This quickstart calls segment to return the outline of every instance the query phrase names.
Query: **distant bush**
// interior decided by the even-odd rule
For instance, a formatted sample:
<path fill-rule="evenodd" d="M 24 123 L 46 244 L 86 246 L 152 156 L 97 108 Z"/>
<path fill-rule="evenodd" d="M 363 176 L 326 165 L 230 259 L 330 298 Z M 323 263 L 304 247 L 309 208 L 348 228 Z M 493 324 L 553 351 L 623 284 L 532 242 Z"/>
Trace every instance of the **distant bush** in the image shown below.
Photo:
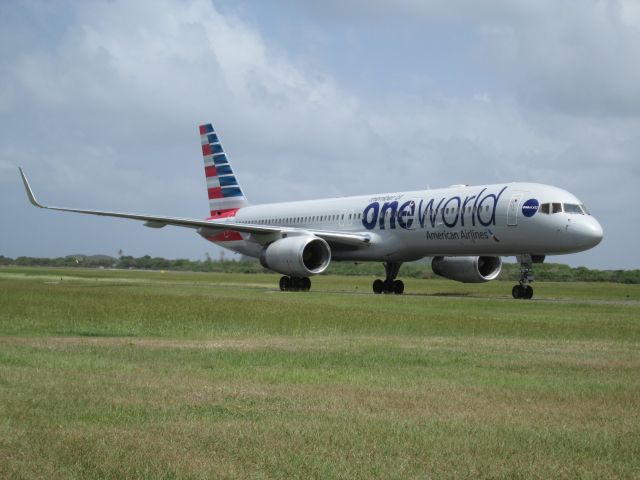
<path fill-rule="evenodd" d="M 122 256 L 118 259 L 105 256 L 92 256 L 76 255 L 55 258 L 19 257 L 14 259 L 0 255 L 0 266 L 16 265 L 23 266 L 103 268 L 185 271 L 227 273 L 270 273 L 256 260 L 226 260 L 216 261 L 210 260 L 168 259 L 146 255 L 141 257 Z M 554 263 L 535 264 L 534 272 L 536 280 L 561 282 L 568 281 L 595 282 L 608 282 L 632 284 L 640 284 L 640 270 L 599 270 L 582 267 L 573 268 L 567 265 Z M 375 262 L 354 263 L 350 262 L 332 262 L 327 271 L 328 274 L 380 277 L 384 276 L 384 269 L 381 263 Z M 438 277 L 431 271 L 430 262 L 421 261 L 407 263 L 402 266 L 401 277 L 429 279 Z M 504 263 L 500 278 L 506 280 L 517 281 L 520 274 L 520 266 L 514 263 Z"/>

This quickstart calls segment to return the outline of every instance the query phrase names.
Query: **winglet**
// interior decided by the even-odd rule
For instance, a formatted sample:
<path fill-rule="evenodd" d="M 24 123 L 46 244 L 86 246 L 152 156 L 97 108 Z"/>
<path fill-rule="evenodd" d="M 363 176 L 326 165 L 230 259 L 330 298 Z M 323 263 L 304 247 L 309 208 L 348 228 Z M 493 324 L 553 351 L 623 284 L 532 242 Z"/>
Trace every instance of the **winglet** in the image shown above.
<path fill-rule="evenodd" d="M 35 206 L 41 208 L 47 208 L 36 200 L 35 196 L 30 186 L 27 178 L 24 172 L 21 167 L 18 167 L 25 187 L 28 197 L 31 203 Z"/>

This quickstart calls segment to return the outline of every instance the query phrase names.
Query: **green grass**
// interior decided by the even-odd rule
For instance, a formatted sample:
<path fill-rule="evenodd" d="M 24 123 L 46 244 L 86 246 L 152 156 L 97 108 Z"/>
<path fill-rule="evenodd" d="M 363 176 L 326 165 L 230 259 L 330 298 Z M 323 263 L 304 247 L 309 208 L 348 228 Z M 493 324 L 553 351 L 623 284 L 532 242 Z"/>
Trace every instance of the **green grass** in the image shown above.
<path fill-rule="evenodd" d="M 405 296 L 373 296 L 368 278 L 324 276 L 315 279 L 310 294 L 278 292 L 276 275 L 248 275 L 0 268 L 0 478 L 637 478 L 640 467 L 640 285 L 538 283 L 534 301 L 511 300 L 509 283 L 465 285 L 439 280 L 407 280 Z"/>

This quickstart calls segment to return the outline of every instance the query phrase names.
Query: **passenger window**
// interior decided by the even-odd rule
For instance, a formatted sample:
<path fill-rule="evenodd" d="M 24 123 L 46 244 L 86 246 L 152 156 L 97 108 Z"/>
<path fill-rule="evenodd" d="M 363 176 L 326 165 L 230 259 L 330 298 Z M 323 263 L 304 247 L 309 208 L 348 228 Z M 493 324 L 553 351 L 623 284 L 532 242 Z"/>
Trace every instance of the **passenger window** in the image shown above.
<path fill-rule="evenodd" d="M 552 206 L 552 213 L 562 213 L 562 204 L 560 203 L 553 203 Z"/>

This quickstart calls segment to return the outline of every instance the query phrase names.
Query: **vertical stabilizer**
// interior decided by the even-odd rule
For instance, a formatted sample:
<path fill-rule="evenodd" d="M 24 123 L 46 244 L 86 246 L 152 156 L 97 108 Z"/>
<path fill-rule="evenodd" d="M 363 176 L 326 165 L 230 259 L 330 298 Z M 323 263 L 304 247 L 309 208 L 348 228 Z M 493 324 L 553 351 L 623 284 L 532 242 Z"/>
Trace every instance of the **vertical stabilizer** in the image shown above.
<path fill-rule="evenodd" d="M 234 215 L 236 210 L 249 204 L 239 184 L 216 132 L 211 124 L 199 125 L 207 186 L 210 212 L 212 217 L 222 217 Z"/>

